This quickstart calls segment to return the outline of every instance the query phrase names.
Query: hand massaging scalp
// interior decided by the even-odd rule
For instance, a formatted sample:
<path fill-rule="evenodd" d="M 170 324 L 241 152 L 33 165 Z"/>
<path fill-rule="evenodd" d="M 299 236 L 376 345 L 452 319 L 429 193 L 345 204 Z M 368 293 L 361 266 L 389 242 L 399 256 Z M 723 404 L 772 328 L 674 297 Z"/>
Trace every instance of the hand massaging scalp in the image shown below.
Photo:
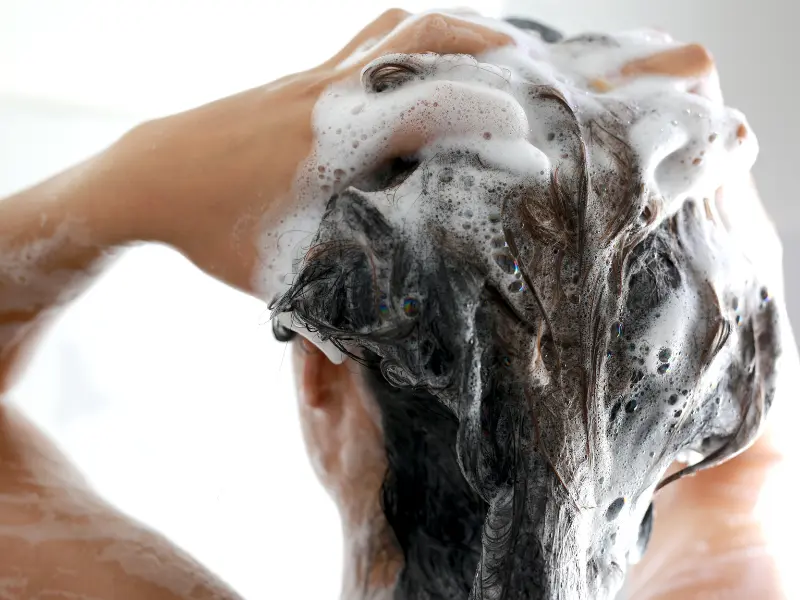
<path fill-rule="evenodd" d="M 758 153 L 757 141 L 743 115 L 723 104 L 716 71 L 705 51 L 651 31 L 579 36 L 552 44 L 503 22 L 463 16 L 512 35 L 517 44 L 479 56 L 390 55 L 365 67 L 361 84 L 336 84 L 320 99 L 315 114 L 316 149 L 296 183 L 301 207 L 280 238 L 280 252 L 261 282 L 280 324 L 312 339 L 335 361 L 362 347 L 380 356 L 382 374 L 391 385 L 429 389 L 459 419 L 458 462 L 465 477 L 490 507 L 483 538 L 507 526 L 500 517 L 515 497 L 543 498 L 539 511 L 520 518 L 520 531 L 540 541 L 546 563 L 539 574 L 553 598 L 612 598 L 621 587 L 626 566 L 639 558 L 640 527 L 660 479 L 674 459 L 693 455 L 694 468 L 712 466 L 737 454 L 753 442 L 772 398 L 783 308 L 727 231 L 714 199 L 722 185 L 749 171 Z M 447 132 L 411 159 L 356 182 L 349 175 L 382 151 L 400 122 Z M 546 478 L 499 480 L 488 442 L 513 437 L 515 456 L 533 457 L 527 471 L 516 457 L 512 472 L 547 472 Z M 516 586 L 487 579 L 503 559 L 485 546 L 473 590 Z M 381 341 L 404 332 L 401 346 Z"/>
<path fill-rule="evenodd" d="M 688 68 L 688 77 L 660 76 L 623 77 L 622 67 L 666 50 L 686 48 L 664 33 L 647 30 L 626 32 L 612 36 L 591 34 L 555 46 L 502 21 L 462 14 L 458 16 L 500 30 L 514 39 L 516 46 L 490 52 L 480 57 L 418 55 L 386 56 L 365 67 L 361 85 L 342 83 L 332 86 L 319 101 L 315 113 L 316 148 L 297 180 L 298 211 L 275 232 L 268 230 L 264 243 L 272 257 L 256 283 L 266 299 L 286 290 L 316 234 L 327 198 L 363 164 L 368 164 L 385 148 L 399 121 L 413 122 L 421 112 L 451 133 L 420 153 L 421 160 L 451 148 L 473 151 L 487 163 L 510 173 L 534 175 L 547 182 L 554 168 L 563 168 L 563 136 L 552 131 L 553 119 L 548 111 L 534 113 L 526 91 L 534 83 L 552 84 L 581 116 L 607 109 L 596 98 L 612 96 L 639 108 L 639 120 L 629 128 L 627 141 L 636 152 L 652 197 L 659 197 L 661 218 L 672 216 L 686 198 L 711 198 L 731 173 L 749 172 L 758 152 L 758 144 L 742 113 L 724 106 L 717 73 L 711 64 Z M 370 87 L 369 76 L 400 60 L 421 75 L 390 83 L 390 98 L 381 97 Z M 421 218 L 410 192 L 399 197 L 394 193 L 380 208 L 413 220 Z M 301 327 L 298 332 L 316 342 L 336 363 L 344 359 L 338 351 Z M 462 201 L 466 204 L 478 203 L 467 191 Z M 280 321 L 289 326 L 287 314 Z"/>

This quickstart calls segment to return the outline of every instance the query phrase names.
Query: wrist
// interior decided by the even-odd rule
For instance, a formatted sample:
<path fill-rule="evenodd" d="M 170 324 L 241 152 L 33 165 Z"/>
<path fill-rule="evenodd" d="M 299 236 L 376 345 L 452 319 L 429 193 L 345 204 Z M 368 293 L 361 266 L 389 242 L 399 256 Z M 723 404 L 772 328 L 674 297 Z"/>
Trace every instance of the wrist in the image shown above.
<path fill-rule="evenodd" d="M 105 182 L 117 195 L 115 208 L 127 215 L 129 230 L 119 232 L 122 236 L 135 234 L 136 239 L 163 242 L 180 248 L 199 242 L 195 238 L 230 232 L 242 216 L 253 217 L 257 215 L 281 218 L 281 201 L 290 194 L 299 163 L 310 154 L 312 141 L 311 114 L 321 87 L 320 78 L 309 73 L 288 77 L 280 85 L 272 84 L 250 90 L 177 114 L 142 123 L 125 135 L 100 158 Z"/>
<path fill-rule="evenodd" d="M 102 181 L 105 168 L 100 166 L 104 157 L 101 153 L 33 187 L 18 193 L 2 201 L 0 205 L 0 241 L 6 251 L 58 237 L 62 238 L 72 246 L 96 250 L 102 250 L 124 243 L 118 234 L 119 227 L 113 221 L 121 216 L 116 209 L 117 203 L 115 193 L 103 187 Z"/>

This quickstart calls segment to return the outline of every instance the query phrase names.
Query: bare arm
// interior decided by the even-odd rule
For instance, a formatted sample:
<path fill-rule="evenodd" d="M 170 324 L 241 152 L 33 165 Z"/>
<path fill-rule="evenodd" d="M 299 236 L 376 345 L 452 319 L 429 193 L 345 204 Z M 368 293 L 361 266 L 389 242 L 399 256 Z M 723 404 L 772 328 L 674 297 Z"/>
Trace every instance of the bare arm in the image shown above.
<path fill-rule="evenodd" d="M 43 183 L 0 202 L 0 395 L 10 387 L 13 374 L 45 322 L 90 283 L 115 249 L 136 241 L 156 241 L 172 245 L 206 272 L 242 290 L 255 294 L 254 277 L 264 254 L 258 243 L 265 227 L 275 226 L 294 206 L 293 186 L 299 168 L 311 157 L 316 139 L 311 116 L 321 94 L 332 84 L 349 79 L 357 83 L 363 66 L 378 56 L 394 52 L 478 53 L 510 41 L 509 37 L 451 17 L 426 15 L 397 30 L 396 26 L 410 16 L 402 10 L 387 11 L 358 34 L 341 52 L 319 67 L 177 115 L 145 123 L 96 156 Z M 426 132 L 407 127 L 389 132 L 393 140 L 384 157 L 372 157 L 373 161 L 412 152 L 436 133 L 419 123 Z M 383 40 L 361 59 L 344 69 L 339 64 L 368 41 Z M 365 159 L 364 170 L 373 166 Z"/>
<path fill-rule="evenodd" d="M 258 242 L 263 227 L 274 225 L 293 207 L 292 185 L 299 167 L 309 158 L 315 140 L 311 114 L 320 95 L 333 82 L 358 76 L 365 62 L 390 52 L 476 53 L 509 41 L 505 36 L 447 17 L 429 15 L 396 32 L 395 27 L 409 15 L 401 11 L 388 11 L 367 27 L 343 50 L 320 67 L 181 114 L 143 124 L 94 157 L 37 186 L 0 202 L 0 580 L 7 598 L 123 597 L 131 600 L 232 599 L 238 596 L 199 564 L 161 537 L 102 502 L 40 432 L 1 400 L 46 322 L 91 283 L 117 249 L 137 241 L 156 241 L 172 245 L 209 274 L 255 295 L 254 274 L 262 257 Z M 413 131 L 401 132 L 389 152 L 410 153 L 426 138 Z M 368 40 L 383 39 L 365 59 L 343 70 L 336 67 Z"/>
<path fill-rule="evenodd" d="M 106 211 L 96 209 L 102 207 L 98 182 L 102 156 L 98 156 L 43 183 L 0 202 L 0 394 L 9 386 L 12 369 L 21 354 L 25 353 L 46 319 L 83 289 L 102 265 L 106 252 L 115 245 L 114 234 L 102 219 L 108 217 L 108 209 L 116 204 L 112 199 L 106 198 Z"/>

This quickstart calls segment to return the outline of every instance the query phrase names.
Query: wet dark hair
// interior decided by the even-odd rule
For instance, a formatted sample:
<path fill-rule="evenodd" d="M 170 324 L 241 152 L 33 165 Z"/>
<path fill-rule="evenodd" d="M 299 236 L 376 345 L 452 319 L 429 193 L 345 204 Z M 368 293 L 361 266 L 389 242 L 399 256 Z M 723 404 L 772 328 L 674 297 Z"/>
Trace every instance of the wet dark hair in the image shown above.
<path fill-rule="evenodd" d="M 561 41 L 564 37 L 561 33 L 554 29 L 541 23 L 526 18 L 516 17 L 509 17 L 504 20 L 522 30 L 537 32 L 545 42 L 554 43 Z"/>
<path fill-rule="evenodd" d="M 350 189 L 330 199 L 317 236 L 290 289 L 273 303 L 274 314 L 289 312 L 300 325 L 330 341 L 358 362 L 381 414 L 388 467 L 381 495 L 383 513 L 405 561 L 395 591 L 396 600 L 481 599 L 530 600 L 574 594 L 573 579 L 596 593 L 621 566 L 604 551 L 607 539 L 597 539 L 585 571 L 553 572 L 552 557 L 560 553 L 580 561 L 569 521 L 553 511 L 550 501 L 580 513 L 586 510 L 575 490 L 593 477 L 613 491 L 638 472 L 640 489 L 650 486 L 655 472 L 683 449 L 701 449 L 706 459 L 681 474 L 719 463 L 750 444 L 771 403 L 778 343 L 775 308 L 764 289 L 745 303 L 755 309 L 736 318 L 738 344 L 733 345 L 730 303 L 745 304 L 714 289 L 693 267 L 697 227 L 707 227 L 708 208 L 689 200 L 678 214 L 662 219 L 658 202 L 646 197 L 633 154 L 616 119 L 634 118 L 615 105 L 607 121 L 581 122 L 558 91 L 546 86 L 532 86 L 532 95 L 561 114 L 554 126 L 565 138 L 573 169 L 554 169 L 549 186 L 491 184 L 479 190 L 468 181 L 470 172 L 490 169 L 467 152 L 440 153 L 427 164 L 399 165 L 390 180 L 414 172 L 426 199 L 447 204 L 448 189 L 459 185 L 493 199 L 502 198 L 502 214 L 484 224 L 500 241 L 493 266 L 520 272 L 512 290 L 501 289 L 480 256 L 467 250 L 433 219 L 414 235 L 390 222 L 365 193 Z M 695 305 L 684 363 L 678 367 L 668 347 L 658 352 L 659 366 L 648 371 L 648 329 L 670 305 L 691 297 Z M 694 389 L 723 348 L 731 353 L 715 387 Z M 590 165 L 589 144 L 615 158 L 616 167 L 604 173 Z M 649 507 L 639 528 L 639 551 L 643 551 L 652 530 L 653 510 Z M 626 499 L 622 493 L 601 512 L 613 524 Z M 622 458 L 608 450 L 616 442 L 632 453 Z M 291 332 L 274 323 L 277 338 L 290 340 Z M 561 447 L 578 440 L 565 460 Z"/>
<path fill-rule="evenodd" d="M 369 369 L 366 377 L 369 387 L 381 410 L 388 469 L 382 489 L 382 505 L 387 522 L 403 555 L 405 565 L 399 577 L 395 594 L 396 599 L 441 598 L 464 599 L 468 597 L 481 553 L 481 530 L 489 506 L 469 485 L 460 470 L 456 454 L 456 439 L 459 427 L 458 420 L 427 391 L 396 388 L 389 384 L 377 369 Z M 378 356 L 371 355 L 368 360 L 377 366 Z"/>

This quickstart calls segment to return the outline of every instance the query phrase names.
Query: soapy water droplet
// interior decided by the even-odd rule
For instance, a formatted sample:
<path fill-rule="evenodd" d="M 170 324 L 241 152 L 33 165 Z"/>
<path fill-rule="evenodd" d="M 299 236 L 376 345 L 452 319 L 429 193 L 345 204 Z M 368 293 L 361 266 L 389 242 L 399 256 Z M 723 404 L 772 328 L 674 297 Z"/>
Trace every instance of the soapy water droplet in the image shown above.
<path fill-rule="evenodd" d="M 494 248 L 498 248 L 498 249 L 506 247 L 507 244 L 504 238 L 499 237 L 495 237 L 491 239 L 491 244 Z"/>
<path fill-rule="evenodd" d="M 618 322 L 612 326 L 612 333 L 615 337 L 620 338 L 623 336 L 623 324 Z"/>
<path fill-rule="evenodd" d="M 664 363 L 666 364 L 662 364 L 657 368 L 657 372 L 662 375 L 667 373 L 668 372 L 670 368 L 670 364 L 668 363 Z"/>
<path fill-rule="evenodd" d="M 382 295 L 379 302 L 378 307 L 379 313 L 382 318 L 388 317 L 390 311 L 388 301 L 386 296 Z"/>
<path fill-rule="evenodd" d="M 505 252 L 498 252 L 493 255 L 494 260 L 503 271 L 509 274 L 514 275 L 519 272 L 519 267 L 517 261 L 509 254 Z"/>
<path fill-rule="evenodd" d="M 741 315 L 737 315 L 735 319 L 735 322 L 738 327 L 741 324 L 742 320 L 742 319 Z"/>
<path fill-rule="evenodd" d="M 611 410 L 609 414 L 609 421 L 611 422 L 615 421 L 621 407 L 621 402 L 619 399 L 614 405 Z"/>
<path fill-rule="evenodd" d="M 501 365 L 505 368 L 510 368 L 512 364 L 510 357 L 503 355 L 500 359 L 500 361 Z"/>
<path fill-rule="evenodd" d="M 662 348 L 659 352 L 658 356 L 658 360 L 663 363 L 667 363 L 671 357 L 672 353 L 671 349 L 667 348 Z"/>
<path fill-rule="evenodd" d="M 420 309 L 420 305 L 419 300 L 413 297 L 406 297 L 403 302 L 403 310 L 407 317 L 416 317 L 419 313 Z"/>
<path fill-rule="evenodd" d="M 638 401 L 634 399 L 632 399 L 625 405 L 625 409 L 627 413 L 631 413 L 635 412 L 638 408 Z"/>
<path fill-rule="evenodd" d="M 508 288 L 510 292 L 515 293 L 522 292 L 525 288 L 524 283 L 520 281 L 514 281 L 510 284 L 509 284 Z"/>
<path fill-rule="evenodd" d="M 769 293 L 766 287 L 762 287 L 760 291 L 760 297 L 763 303 L 769 302 L 770 298 Z"/>
<path fill-rule="evenodd" d="M 619 497 L 610 504 L 606 512 L 606 519 L 611 522 L 617 518 L 624 507 L 626 503 L 626 499 L 623 497 Z"/>

